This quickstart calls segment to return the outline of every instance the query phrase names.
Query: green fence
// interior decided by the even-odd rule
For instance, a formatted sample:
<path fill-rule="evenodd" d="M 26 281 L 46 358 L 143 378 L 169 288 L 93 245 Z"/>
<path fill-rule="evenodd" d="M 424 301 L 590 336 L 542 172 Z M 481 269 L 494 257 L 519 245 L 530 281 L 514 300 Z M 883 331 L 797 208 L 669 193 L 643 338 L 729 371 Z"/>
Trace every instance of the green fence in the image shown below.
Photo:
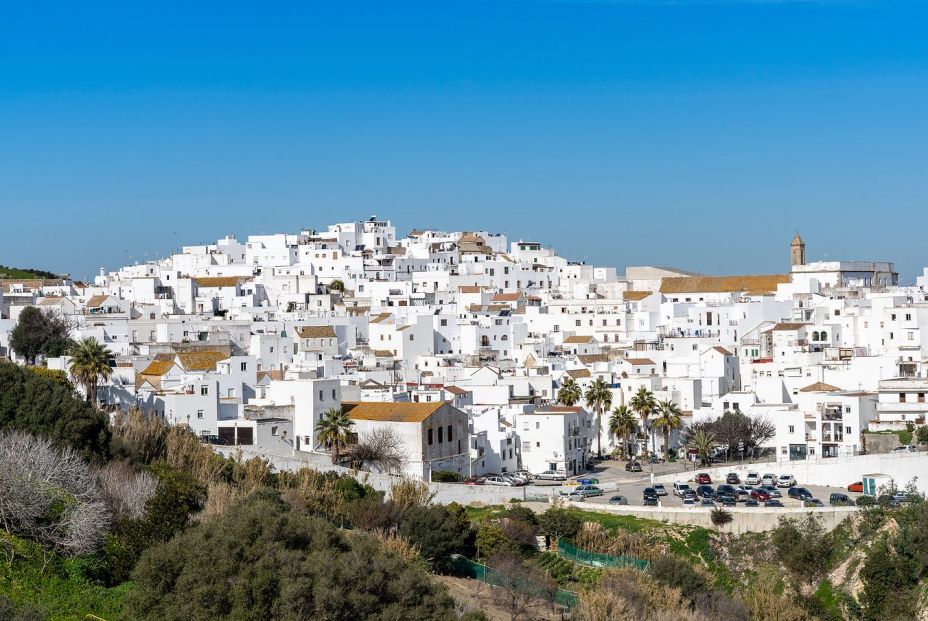
<path fill-rule="evenodd" d="M 560 589 L 553 592 L 547 591 L 531 582 L 511 578 L 492 568 L 455 554 L 452 558 L 455 572 L 458 575 L 478 580 L 496 586 L 513 587 L 517 590 L 525 592 L 537 592 L 540 597 L 544 597 L 569 608 L 574 607 L 578 601 L 578 595 L 572 592 Z"/>
<path fill-rule="evenodd" d="M 623 555 L 618 556 L 592 552 L 580 549 L 563 539 L 558 539 L 557 553 L 565 559 L 581 564 L 597 568 L 611 567 L 615 568 L 624 567 L 631 567 L 645 572 L 649 566 L 648 561 L 631 556 Z"/>

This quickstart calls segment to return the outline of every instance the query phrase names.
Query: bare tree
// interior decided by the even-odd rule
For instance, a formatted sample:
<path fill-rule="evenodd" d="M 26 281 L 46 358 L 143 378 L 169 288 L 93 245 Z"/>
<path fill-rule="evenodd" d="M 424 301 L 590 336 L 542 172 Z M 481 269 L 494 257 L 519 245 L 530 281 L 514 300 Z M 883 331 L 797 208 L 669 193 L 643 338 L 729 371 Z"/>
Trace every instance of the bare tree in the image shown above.
<path fill-rule="evenodd" d="M 499 552 L 489 559 L 488 565 L 498 572 L 496 583 L 499 588 L 494 591 L 499 603 L 510 612 L 510 621 L 515 621 L 528 615 L 532 608 L 544 602 L 552 600 L 556 591 L 556 585 L 540 570 L 525 563 L 519 555 L 509 552 Z"/>
<path fill-rule="evenodd" d="M 776 426 L 765 414 L 764 416 L 752 417 L 749 424 L 749 436 L 748 447 L 750 448 L 752 458 L 756 457 L 756 448 L 774 438 L 776 434 Z"/>
<path fill-rule="evenodd" d="M 387 473 L 401 471 L 407 462 L 408 456 L 403 441 L 394 429 L 384 427 L 365 432 L 360 436 L 359 441 L 348 448 L 347 459 L 361 469 L 376 470 Z"/>
<path fill-rule="evenodd" d="M 0 522 L 7 531 L 25 535 L 58 550 L 62 550 L 72 554 L 82 554 L 94 551 L 99 545 L 109 526 L 109 514 L 98 485 L 96 474 L 75 452 L 67 448 L 57 449 L 47 440 L 19 432 L 0 435 Z"/>
<path fill-rule="evenodd" d="M 133 519 L 142 517 L 145 512 L 146 503 L 156 493 L 158 486 L 158 480 L 148 472 L 135 470 L 131 465 L 121 462 L 115 462 L 107 465 L 98 471 L 97 476 L 103 497 L 114 519 Z"/>

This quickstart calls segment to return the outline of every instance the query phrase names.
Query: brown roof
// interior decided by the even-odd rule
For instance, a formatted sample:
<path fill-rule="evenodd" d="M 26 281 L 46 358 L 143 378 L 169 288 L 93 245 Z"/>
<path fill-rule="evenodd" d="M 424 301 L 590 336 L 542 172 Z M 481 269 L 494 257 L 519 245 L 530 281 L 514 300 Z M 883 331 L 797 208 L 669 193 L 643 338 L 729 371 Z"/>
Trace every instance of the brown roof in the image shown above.
<path fill-rule="evenodd" d="M 654 292 L 650 291 L 644 291 L 628 290 L 623 293 L 623 299 L 631 301 L 639 301 L 649 296 Z"/>
<path fill-rule="evenodd" d="M 374 349 L 373 352 L 376 357 L 393 357 L 394 353 L 390 350 Z"/>
<path fill-rule="evenodd" d="M 578 406 L 571 406 L 553 405 L 551 406 L 547 406 L 541 410 L 536 410 L 534 414 L 554 414 L 575 413 L 580 412 L 582 408 Z"/>
<path fill-rule="evenodd" d="M 467 285 L 465 286 L 459 286 L 458 288 L 460 293 L 480 293 L 483 289 L 483 287 L 477 286 L 471 286 Z"/>
<path fill-rule="evenodd" d="M 391 317 L 391 313 L 381 313 L 369 319 L 369 323 L 379 323 Z"/>
<path fill-rule="evenodd" d="M 322 326 L 302 326 L 297 328 L 296 331 L 300 338 L 336 338 L 337 336 L 333 327 L 329 325 L 324 325 Z"/>
<path fill-rule="evenodd" d="M 194 279 L 198 287 L 233 287 L 238 285 L 240 281 L 239 277 L 199 277 Z"/>
<path fill-rule="evenodd" d="M 85 306 L 88 308 L 97 308 L 101 306 L 106 300 L 110 296 L 106 295 L 93 295 L 87 302 Z"/>
<path fill-rule="evenodd" d="M 50 305 L 56 305 L 66 298 L 63 296 L 46 296 L 39 301 L 39 305 L 49 306 Z"/>
<path fill-rule="evenodd" d="M 445 386 L 444 389 L 446 391 L 456 395 L 461 395 L 466 394 L 472 391 L 455 386 Z"/>
<path fill-rule="evenodd" d="M 568 336 L 564 341 L 565 344 L 583 344 L 590 343 L 594 340 L 592 336 L 575 336 Z"/>
<path fill-rule="evenodd" d="M 591 377 L 590 369 L 583 368 L 581 369 L 571 369 L 566 371 L 566 374 L 575 379 Z"/>
<path fill-rule="evenodd" d="M 721 346 L 716 346 L 711 349 L 713 349 L 719 353 L 728 356 L 734 355 L 733 352 L 732 352 L 725 348 Z"/>
<path fill-rule="evenodd" d="M 442 402 L 423 403 L 395 402 L 360 402 L 358 403 L 344 403 L 343 407 L 347 412 L 349 418 L 353 420 L 365 420 L 406 423 L 413 422 L 422 422 L 446 404 Z"/>
<path fill-rule="evenodd" d="M 608 354 L 581 354 L 576 357 L 584 364 L 590 364 L 598 362 L 608 362 L 609 358 Z"/>
<path fill-rule="evenodd" d="M 155 358 L 139 375 L 158 377 L 162 376 L 168 372 L 175 364 L 173 354 L 158 354 Z"/>
<path fill-rule="evenodd" d="M 793 331 L 798 330 L 808 325 L 809 324 L 794 322 L 782 322 L 774 325 L 770 330 L 777 331 Z"/>
<path fill-rule="evenodd" d="M 497 302 L 513 302 L 518 301 L 522 298 L 522 294 L 518 292 L 514 293 L 498 293 L 492 297 L 492 301 Z"/>
<path fill-rule="evenodd" d="M 833 392 L 840 391 L 841 389 L 832 385 L 822 382 L 816 382 L 800 389 L 800 392 Z"/>
<path fill-rule="evenodd" d="M 210 350 L 201 350 L 203 351 L 181 352 L 176 355 L 184 369 L 188 371 L 213 371 L 219 361 L 229 358 L 228 354 L 222 351 Z"/>
<path fill-rule="evenodd" d="M 790 283 L 790 276 L 786 274 L 767 275 L 710 276 L 695 276 L 662 278 L 660 290 L 664 294 L 697 293 L 707 293 L 776 291 L 778 284 Z"/>
<path fill-rule="evenodd" d="M 655 363 L 654 361 L 648 358 L 626 358 L 625 361 L 633 365 L 654 365 Z"/>
<path fill-rule="evenodd" d="M 284 370 L 274 369 L 269 371 L 258 371 L 256 375 L 259 381 L 265 377 L 276 381 L 280 381 L 284 379 Z"/>

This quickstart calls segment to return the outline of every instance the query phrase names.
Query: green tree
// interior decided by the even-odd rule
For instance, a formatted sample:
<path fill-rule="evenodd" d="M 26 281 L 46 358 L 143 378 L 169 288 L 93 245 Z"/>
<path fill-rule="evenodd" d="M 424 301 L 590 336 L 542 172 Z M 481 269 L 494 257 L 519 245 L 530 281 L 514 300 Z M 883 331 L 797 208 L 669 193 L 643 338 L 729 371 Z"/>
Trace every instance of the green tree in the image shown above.
<path fill-rule="evenodd" d="M 42 354 L 49 356 L 59 356 L 65 353 L 71 342 L 69 338 L 70 325 L 62 316 L 51 311 L 44 313 L 36 307 L 28 306 L 20 313 L 17 324 L 10 333 L 10 346 L 16 353 L 25 358 L 28 364 L 34 365 L 38 356 Z"/>
<path fill-rule="evenodd" d="M 658 405 L 657 401 L 651 392 L 646 387 L 642 386 L 632 397 L 629 402 L 630 409 L 640 418 L 641 422 L 642 432 L 646 434 L 646 438 L 650 430 L 648 424 L 649 419 L 658 409 Z"/>
<path fill-rule="evenodd" d="M 101 377 L 105 382 L 112 374 L 112 369 L 109 365 L 109 361 L 113 356 L 112 352 L 105 346 L 94 338 L 90 337 L 79 341 L 71 350 L 71 359 L 70 364 L 71 372 L 77 381 L 85 387 L 87 404 L 97 404 L 97 387 Z"/>
<path fill-rule="evenodd" d="M 557 401 L 567 406 L 572 406 L 579 402 L 582 397 L 582 391 L 580 387 L 573 379 L 568 377 L 562 385 L 557 394 Z"/>
<path fill-rule="evenodd" d="M 552 541 L 556 541 L 561 538 L 571 538 L 577 534 L 582 526 L 582 521 L 576 513 L 568 509 L 554 508 L 549 508 L 537 518 L 541 532 L 550 537 Z"/>
<path fill-rule="evenodd" d="M 915 439 L 919 444 L 928 445 L 928 425 L 923 425 L 918 427 L 914 435 Z"/>
<path fill-rule="evenodd" d="M 601 440 L 602 434 L 602 415 L 603 411 L 611 407 L 612 397 L 611 388 L 600 375 L 588 386 L 584 396 L 587 406 L 594 410 L 596 417 L 597 454 L 600 458 L 602 454 Z"/>
<path fill-rule="evenodd" d="M 332 463 L 338 463 L 342 449 L 348 446 L 351 435 L 351 429 L 354 424 L 345 412 L 338 408 L 331 408 L 323 413 L 316 427 L 317 437 L 320 444 L 326 447 L 331 453 Z"/>
<path fill-rule="evenodd" d="M 334 291 L 344 292 L 345 288 L 344 282 L 339 279 L 333 279 L 328 285 L 328 289 Z"/>
<path fill-rule="evenodd" d="M 670 448 L 669 441 L 670 433 L 681 428 L 682 424 L 681 412 L 679 406 L 671 401 L 667 400 L 659 403 L 658 415 L 653 421 L 652 426 L 662 431 L 664 440 L 664 453 L 665 459 L 669 454 Z"/>
<path fill-rule="evenodd" d="M 629 447 L 629 439 L 635 431 L 637 427 L 636 420 L 626 405 L 620 405 L 615 408 L 608 422 L 610 435 L 615 438 L 622 438 L 623 456 L 627 457 L 631 454 Z"/>
<path fill-rule="evenodd" d="M 781 518 L 779 526 L 772 532 L 771 540 L 780 560 L 797 581 L 803 582 L 812 587 L 827 570 L 835 549 L 834 541 L 811 513 L 802 521 Z"/>
<path fill-rule="evenodd" d="M 399 525 L 398 533 L 418 547 L 422 556 L 436 572 L 444 573 L 451 569 L 451 555 L 461 551 L 465 543 L 470 526 L 469 522 L 442 505 L 433 505 L 424 507 L 413 507 L 406 511 Z"/>
<path fill-rule="evenodd" d="M 186 621 L 192 619 L 271 619 L 293 621 L 312 618 L 327 621 L 354 619 L 392 619 L 455 620 L 454 601 L 421 570 L 394 554 L 384 550 L 372 536 L 361 532 L 344 534 L 323 520 L 291 509 L 276 492 L 257 492 L 214 519 L 192 527 L 170 541 L 146 551 L 133 574 L 134 587 L 126 597 L 124 608 L 126 617 L 139 621 Z"/>
<path fill-rule="evenodd" d="M 708 457 L 715 446 L 716 440 L 714 433 L 707 428 L 700 427 L 687 434 L 685 441 L 685 446 L 695 450 L 700 459 L 700 464 L 704 465 L 708 463 Z"/>
<path fill-rule="evenodd" d="M 84 459 L 97 462 L 103 461 L 109 458 L 111 434 L 106 415 L 96 410 L 77 397 L 71 389 L 55 380 L 29 371 L 11 363 L 0 363 L 0 430 L 17 430 L 48 438 L 59 446 L 68 446 L 79 452 Z"/>

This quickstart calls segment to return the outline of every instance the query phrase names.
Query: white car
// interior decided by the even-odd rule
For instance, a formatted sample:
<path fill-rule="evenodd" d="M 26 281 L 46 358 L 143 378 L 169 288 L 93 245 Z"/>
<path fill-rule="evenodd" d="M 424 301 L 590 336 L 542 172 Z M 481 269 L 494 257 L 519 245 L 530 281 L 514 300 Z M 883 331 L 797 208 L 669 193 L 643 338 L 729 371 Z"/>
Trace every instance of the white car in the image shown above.
<path fill-rule="evenodd" d="M 508 486 L 514 486 L 513 481 L 499 476 L 493 476 L 485 478 L 485 485 Z"/>
<path fill-rule="evenodd" d="M 745 485 L 749 485 L 754 486 L 761 484 L 761 478 L 759 473 L 755 472 L 749 472 L 745 479 Z"/>
<path fill-rule="evenodd" d="M 515 473 L 507 473 L 502 475 L 502 477 L 510 481 L 517 486 L 521 486 L 527 484 L 528 480 Z"/>
<path fill-rule="evenodd" d="M 540 480 L 547 480 L 562 481 L 567 479 L 566 472 L 559 471 L 553 470 L 548 470 L 535 475 L 534 474 L 534 478 Z"/>
<path fill-rule="evenodd" d="M 680 497 L 683 497 L 685 492 L 690 490 L 690 486 L 686 483 L 678 482 L 673 483 L 673 494 Z"/>
<path fill-rule="evenodd" d="M 765 486 L 770 485 L 776 485 L 777 479 L 777 475 L 770 473 L 765 473 L 761 480 L 761 484 Z"/>
<path fill-rule="evenodd" d="M 891 451 L 894 453 L 913 453 L 918 452 L 918 448 L 914 445 L 904 445 L 896 447 Z"/>
<path fill-rule="evenodd" d="M 682 505 L 685 507 L 695 507 L 697 503 L 696 504 L 696 499 L 692 498 L 687 498 L 682 501 Z"/>
<path fill-rule="evenodd" d="M 778 478 L 776 483 L 777 487 L 783 488 L 787 488 L 796 485 L 796 481 L 793 475 L 787 474 L 783 474 Z"/>

